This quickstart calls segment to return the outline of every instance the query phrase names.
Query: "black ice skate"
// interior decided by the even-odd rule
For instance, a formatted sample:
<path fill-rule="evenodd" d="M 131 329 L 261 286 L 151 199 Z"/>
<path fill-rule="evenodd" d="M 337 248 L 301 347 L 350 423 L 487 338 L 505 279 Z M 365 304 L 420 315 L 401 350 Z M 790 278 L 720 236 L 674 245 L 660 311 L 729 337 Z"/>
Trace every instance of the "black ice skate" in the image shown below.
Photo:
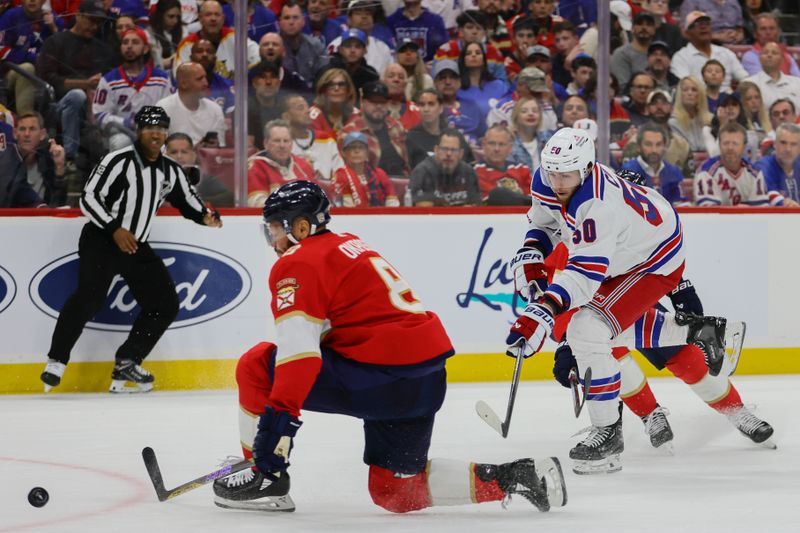
<path fill-rule="evenodd" d="M 295 510 L 295 505 L 289 494 L 290 478 L 287 472 L 278 474 L 278 481 L 272 481 L 255 469 L 246 469 L 232 475 L 215 481 L 213 487 L 215 496 L 214 503 L 220 507 L 232 509 L 242 509 L 247 510 L 291 512 Z"/>
<path fill-rule="evenodd" d="M 109 392 L 114 393 L 131 393 L 148 392 L 153 389 L 154 376 L 132 360 L 128 359 L 124 359 L 116 361 L 112 375 L 112 381 Z M 133 383 L 132 387 L 125 386 L 128 382 Z"/>
<path fill-rule="evenodd" d="M 694 344 L 703 351 L 706 363 L 712 376 L 717 376 L 721 371 L 725 356 L 725 336 L 727 319 L 721 317 L 703 316 L 678 311 L 675 316 L 675 320 L 678 325 L 686 325 L 690 328 L 687 338 L 687 344 Z"/>
<path fill-rule="evenodd" d="M 588 429 L 589 435 L 569 452 L 570 458 L 574 460 L 573 471 L 578 475 L 619 472 L 622 468 L 620 455 L 624 449 L 624 444 L 622 430 L 622 421 L 621 416 L 616 423 L 604 427 L 592 426 Z"/>
<path fill-rule="evenodd" d="M 539 511 L 546 512 L 552 507 L 559 507 L 565 505 L 567 501 L 566 487 L 561 467 L 558 459 L 554 457 L 535 461 L 528 458 L 498 465 L 490 464 L 478 464 L 475 471 L 477 476 L 484 481 L 496 480 L 499 486 L 505 494 L 502 504 L 504 508 L 514 495 L 519 494 L 536 506 Z"/>
<path fill-rule="evenodd" d="M 50 392 L 51 388 L 59 385 L 64 374 L 66 365 L 53 359 L 49 359 L 44 370 L 40 376 L 41 381 L 44 383 L 44 393 Z"/>
<path fill-rule="evenodd" d="M 777 449 L 777 447 L 770 438 L 774 431 L 771 425 L 752 414 L 746 407 L 743 406 L 736 410 L 726 413 L 727 418 L 741 433 L 755 443 L 770 449 Z"/>
<path fill-rule="evenodd" d="M 646 433 L 649 437 L 653 447 L 671 455 L 674 451 L 672 444 L 673 437 L 673 433 L 667 418 L 669 411 L 663 408 L 657 404 L 655 409 L 648 415 L 642 417 Z"/>

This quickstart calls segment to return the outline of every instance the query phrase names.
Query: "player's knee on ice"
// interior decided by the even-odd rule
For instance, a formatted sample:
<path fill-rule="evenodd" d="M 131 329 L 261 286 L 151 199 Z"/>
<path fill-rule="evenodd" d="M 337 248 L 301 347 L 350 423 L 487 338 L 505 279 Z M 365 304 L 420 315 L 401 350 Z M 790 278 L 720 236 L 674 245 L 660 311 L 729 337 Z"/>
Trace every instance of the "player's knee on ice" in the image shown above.
<path fill-rule="evenodd" d="M 369 472 L 369 491 L 373 501 L 377 505 L 391 512 L 403 513 L 421 509 L 431 506 L 427 482 L 427 476 L 424 471 L 412 476 L 398 476 L 394 472 L 371 464 Z"/>

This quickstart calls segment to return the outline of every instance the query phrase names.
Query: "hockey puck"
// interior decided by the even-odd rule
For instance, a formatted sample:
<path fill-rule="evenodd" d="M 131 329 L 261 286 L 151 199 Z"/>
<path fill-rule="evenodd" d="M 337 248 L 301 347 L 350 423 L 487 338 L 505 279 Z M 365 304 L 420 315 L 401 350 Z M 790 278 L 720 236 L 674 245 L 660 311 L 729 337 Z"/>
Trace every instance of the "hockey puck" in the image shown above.
<path fill-rule="evenodd" d="M 49 499 L 49 494 L 44 488 L 40 487 L 35 487 L 28 493 L 28 500 L 31 505 L 38 508 L 42 507 L 48 503 Z"/>

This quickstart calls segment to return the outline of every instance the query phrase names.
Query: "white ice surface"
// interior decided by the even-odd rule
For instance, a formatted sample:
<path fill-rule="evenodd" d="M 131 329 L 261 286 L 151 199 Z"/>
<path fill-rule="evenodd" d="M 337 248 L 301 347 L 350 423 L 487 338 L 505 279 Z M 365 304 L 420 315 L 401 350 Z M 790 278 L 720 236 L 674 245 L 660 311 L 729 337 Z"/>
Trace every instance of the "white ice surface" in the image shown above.
<path fill-rule="evenodd" d="M 551 382 L 522 382 L 508 440 L 504 440 L 475 415 L 474 402 L 483 398 L 503 416 L 508 391 L 506 383 L 451 386 L 436 425 L 430 456 L 499 463 L 521 457 L 559 456 L 565 468 L 569 498 L 567 506 L 542 514 L 522 499 L 515 499 L 506 511 L 496 502 L 477 505 L 429 509 L 405 515 L 393 515 L 373 505 L 366 489 L 367 467 L 361 462 L 362 436 L 359 420 L 306 412 L 292 458 L 292 495 L 297 505 L 296 513 L 276 514 L 223 510 L 214 506 L 209 485 L 164 503 L 158 503 L 141 460 L 140 449 L 150 445 L 157 452 L 168 489 L 215 469 L 217 460 L 238 452 L 237 400 L 234 392 L 160 393 L 131 397 L 96 395 L 0 396 L 0 532 L 129 532 L 144 533 L 211 532 L 215 533 L 321 531 L 362 532 L 462 532 L 509 533 L 517 531 L 590 532 L 797 532 L 800 501 L 800 420 L 798 409 L 800 376 L 738 378 L 736 383 L 746 404 L 758 404 L 757 414 L 775 426 L 776 452 L 758 447 L 739 435 L 727 421 L 700 402 L 685 385 L 671 378 L 650 381 L 661 403 L 671 411 L 670 421 L 675 433 L 676 456 L 663 456 L 649 446 L 640 421 L 627 411 L 624 420 L 626 450 L 621 473 L 601 476 L 575 476 L 571 471 L 567 452 L 577 439 L 569 437 L 588 423 L 585 412 L 580 420 L 574 419 L 568 391 Z M 27 492 L 36 485 L 48 489 L 51 502 L 38 510 L 27 503 Z"/>

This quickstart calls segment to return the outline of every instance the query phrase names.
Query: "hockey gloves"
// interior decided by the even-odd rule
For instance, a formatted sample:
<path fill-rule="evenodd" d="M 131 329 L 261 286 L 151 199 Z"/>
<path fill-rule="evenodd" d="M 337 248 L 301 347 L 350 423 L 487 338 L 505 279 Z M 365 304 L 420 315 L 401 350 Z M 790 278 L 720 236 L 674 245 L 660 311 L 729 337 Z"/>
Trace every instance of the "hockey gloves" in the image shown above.
<path fill-rule="evenodd" d="M 675 310 L 702 316 L 704 315 L 702 304 L 691 281 L 685 279 L 681 279 L 679 286 L 668 294 L 673 306 Z"/>
<path fill-rule="evenodd" d="M 515 290 L 519 293 L 521 297 L 527 301 L 532 301 L 546 290 L 547 286 L 547 272 L 544 265 L 544 257 L 542 253 L 535 248 L 529 247 L 524 247 L 519 249 L 509 265 L 514 276 Z"/>
<path fill-rule="evenodd" d="M 536 353 L 542 348 L 545 341 L 550 335 L 554 326 L 554 318 L 548 308 L 538 303 L 527 305 L 522 315 L 520 315 L 512 326 L 506 340 L 508 347 L 506 354 L 516 358 L 516 349 L 522 349 L 525 359 Z"/>
<path fill-rule="evenodd" d="M 292 440 L 302 423 L 295 417 L 286 412 L 276 412 L 272 407 L 267 407 L 266 411 L 259 418 L 258 431 L 254 440 L 252 451 L 257 469 L 269 479 L 276 480 L 275 473 L 286 471 L 289 465 L 289 455 L 293 446 Z"/>
<path fill-rule="evenodd" d="M 577 369 L 577 362 L 568 344 L 565 342 L 559 345 L 555 353 L 555 358 L 553 370 L 553 374 L 558 383 L 567 388 L 571 386 L 569 378 L 571 370 Z"/>

